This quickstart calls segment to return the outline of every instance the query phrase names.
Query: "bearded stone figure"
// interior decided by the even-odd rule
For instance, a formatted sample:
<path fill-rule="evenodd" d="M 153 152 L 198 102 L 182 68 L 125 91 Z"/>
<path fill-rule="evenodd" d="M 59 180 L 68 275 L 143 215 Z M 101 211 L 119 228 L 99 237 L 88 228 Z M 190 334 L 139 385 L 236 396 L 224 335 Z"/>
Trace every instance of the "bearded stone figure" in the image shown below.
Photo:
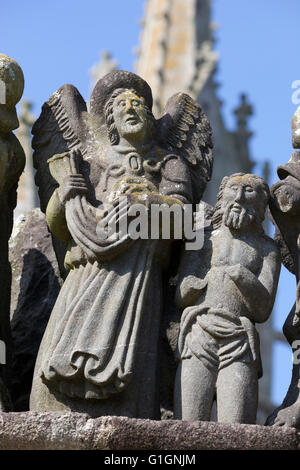
<path fill-rule="evenodd" d="M 217 203 L 215 207 L 210 226 L 205 231 L 203 248 L 196 252 L 186 252 L 182 260 L 176 297 L 177 303 L 183 311 L 178 342 L 179 363 L 175 384 L 175 419 L 210 421 L 213 402 L 216 398 L 218 422 L 255 423 L 256 419 L 258 392 L 258 378 L 262 376 L 258 334 L 254 324 L 265 322 L 271 313 L 275 297 L 280 269 L 279 253 L 274 241 L 263 233 L 262 223 L 269 196 L 268 186 L 260 177 L 250 174 L 237 173 L 223 179 L 219 191 Z"/>
<path fill-rule="evenodd" d="M 120 196 L 125 196 L 130 207 L 136 203 L 143 204 L 149 212 L 152 204 L 182 205 L 199 201 L 211 174 L 212 166 L 212 149 L 210 125 L 200 106 L 187 95 L 180 93 L 172 97 L 167 104 L 164 116 L 157 121 L 152 114 L 152 94 L 149 85 L 135 74 L 124 71 L 114 71 L 100 80 L 92 93 L 89 113 L 79 92 L 71 85 L 62 86 L 43 106 L 41 115 L 33 129 L 34 158 L 42 210 L 46 212 L 47 221 L 53 236 L 54 245 L 59 259 L 64 255 L 64 265 L 68 273 L 51 316 L 40 347 L 35 370 L 31 398 L 31 410 L 70 410 L 88 413 L 92 416 L 111 415 L 145 418 L 159 418 L 159 343 L 162 301 L 162 271 L 168 264 L 171 240 L 133 239 L 126 230 L 118 238 L 112 235 L 102 238 L 97 227 L 113 221 L 119 226 L 127 213 Z M 106 203 L 112 204 L 107 211 Z"/>

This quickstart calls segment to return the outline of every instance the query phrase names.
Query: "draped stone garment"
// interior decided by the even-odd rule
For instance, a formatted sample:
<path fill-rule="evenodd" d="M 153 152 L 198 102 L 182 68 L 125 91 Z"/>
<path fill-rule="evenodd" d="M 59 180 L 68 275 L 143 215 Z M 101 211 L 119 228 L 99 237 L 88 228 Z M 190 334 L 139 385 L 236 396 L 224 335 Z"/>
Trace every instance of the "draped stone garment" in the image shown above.
<path fill-rule="evenodd" d="M 95 262 L 71 270 L 63 286 L 52 314 L 56 326 L 43 367 L 43 380 L 66 395 L 89 399 L 101 399 L 121 391 L 131 381 L 135 358 L 141 333 L 140 328 L 149 285 L 149 275 L 156 275 L 153 263 L 153 253 L 157 242 L 138 240 L 127 253 L 106 265 Z M 161 306 L 160 291 L 151 293 L 153 305 Z"/>
<path fill-rule="evenodd" d="M 183 314 L 181 321 L 180 333 L 178 343 L 178 352 L 181 359 L 185 359 L 194 355 L 210 370 L 220 370 L 236 361 L 241 361 L 247 363 L 253 363 L 257 361 L 260 366 L 259 345 L 258 334 L 253 323 L 247 317 L 239 317 L 229 312 L 223 308 L 212 308 L 204 304 L 200 306 L 198 305 L 186 308 Z"/>

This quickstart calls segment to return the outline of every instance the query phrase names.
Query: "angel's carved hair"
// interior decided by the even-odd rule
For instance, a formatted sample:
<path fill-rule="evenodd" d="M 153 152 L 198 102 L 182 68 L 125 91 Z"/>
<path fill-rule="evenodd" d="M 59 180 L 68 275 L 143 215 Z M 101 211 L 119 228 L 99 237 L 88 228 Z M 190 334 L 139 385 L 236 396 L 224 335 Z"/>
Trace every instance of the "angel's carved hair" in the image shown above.
<path fill-rule="evenodd" d="M 104 110 L 105 119 L 108 131 L 109 138 L 112 145 L 118 145 L 120 137 L 116 127 L 113 115 L 113 103 L 117 96 L 125 92 L 131 92 L 135 94 L 142 99 L 142 96 L 138 94 L 136 90 L 134 89 L 121 88 L 117 88 L 110 96 L 105 105 Z M 153 114 L 145 102 L 145 107 L 151 123 L 153 124 L 153 127 L 155 127 L 155 119 Z"/>
<path fill-rule="evenodd" d="M 261 211 L 255 214 L 257 222 L 261 224 L 264 219 L 265 210 L 270 196 L 270 191 L 268 186 L 264 179 L 254 174 L 236 173 L 229 176 L 225 176 L 222 180 L 217 197 L 217 202 L 215 206 L 212 218 L 213 229 L 218 229 L 221 225 L 223 216 L 222 205 L 223 196 L 224 190 L 226 186 L 233 178 L 242 177 L 244 176 L 249 178 L 252 184 L 259 188 L 262 196 L 261 203 Z"/>

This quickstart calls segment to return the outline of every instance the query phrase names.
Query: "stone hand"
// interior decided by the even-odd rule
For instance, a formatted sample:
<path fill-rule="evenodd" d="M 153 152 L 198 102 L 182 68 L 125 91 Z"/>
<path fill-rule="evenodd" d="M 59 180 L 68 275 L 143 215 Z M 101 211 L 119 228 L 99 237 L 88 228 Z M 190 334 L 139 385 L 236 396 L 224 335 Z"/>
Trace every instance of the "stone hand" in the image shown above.
<path fill-rule="evenodd" d="M 123 194 L 146 193 L 157 192 L 156 186 L 150 181 L 144 178 L 137 177 L 131 176 L 132 177 L 127 177 L 120 181 L 116 186 L 115 190 L 116 196 Z"/>
<path fill-rule="evenodd" d="M 88 189 L 84 177 L 80 174 L 71 174 L 64 178 L 62 185 L 59 186 L 58 192 L 59 198 L 62 204 L 65 204 L 69 199 L 73 198 L 77 195 L 87 195 Z"/>
<path fill-rule="evenodd" d="M 175 302 L 179 308 L 184 308 L 195 304 L 206 287 L 208 282 L 206 277 L 204 280 L 193 275 L 187 275 L 183 280 L 178 286 L 175 297 Z"/>
<path fill-rule="evenodd" d="M 240 264 L 235 264 L 237 265 L 230 266 L 226 268 L 226 272 L 233 281 L 236 281 L 240 278 L 242 274 L 242 268 Z"/>
<path fill-rule="evenodd" d="M 150 183 L 144 182 L 146 183 L 135 184 L 137 183 L 131 184 L 129 184 L 125 185 L 124 190 L 122 187 L 122 194 L 137 194 L 137 195 L 153 193 L 157 192 L 157 190 L 152 183 Z"/>
<path fill-rule="evenodd" d="M 299 402 L 297 402 L 292 405 L 286 408 L 279 411 L 277 417 L 276 417 L 274 422 L 274 426 L 282 426 L 293 427 L 299 430 L 300 428 L 300 406 Z"/>

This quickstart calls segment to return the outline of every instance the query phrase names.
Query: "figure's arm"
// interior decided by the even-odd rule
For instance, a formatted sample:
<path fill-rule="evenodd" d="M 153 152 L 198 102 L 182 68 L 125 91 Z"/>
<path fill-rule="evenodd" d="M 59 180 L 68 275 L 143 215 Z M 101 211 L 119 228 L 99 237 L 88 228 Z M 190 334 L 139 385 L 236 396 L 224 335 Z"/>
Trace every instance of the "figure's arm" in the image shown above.
<path fill-rule="evenodd" d="M 178 308 L 183 309 L 189 306 L 195 305 L 195 304 L 206 287 L 208 280 L 199 278 L 194 275 L 187 275 L 177 287 L 175 297 L 175 302 Z"/>
<path fill-rule="evenodd" d="M 175 302 L 178 308 L 183 309 L 189 306 L 195 305 L 200 296 L 205 290 L 207 283 L 206 275 L 209 270 L 207 259 L 209 258 L 210 248 L 208 244 L 204 244 L 203 249 L 196 251 L 184 251 L 179 268 L 177 287 L 175 297 Z"/>
<path fill-rule="evenodd" d="M 71 238 L 71 236 L 68 229 L 66 220 L 65 215 L 65 206 L 61 202 L 58 195 L 58 189 L 56 189 L 52 195 L 47 206 L 46 213 L 46 217 L 47 223 L 52 233 L 58 238 L 63 241 L 69 241 Z"/>
<path fill-rule="evenodd" d="M 258 277 L 257 277 L 248 269 L 240 265 L 235 265 L 227 268 L 226 271 L 241 292 L 246 306 L 249 312 L 252 321 L 259 323 L 265 322 L 269 317 L 271 313 L 275 299 L 280 270 L 280 259 L 278 250 L 275 247 L 265 255 L 261 271 Z"/>
<path fill-rule="evenodd" d="M 68 176 L 64 179 L 63 184 L 56 189 L 52 195 L 47 206 L 46 213 L 46 219 L 51 232 L 58 238 L 64 241 L 68 241 L 72 238 L 68 229 L 65 214 L 65 203 L 73 197 L 79 194 L 87 194 L 88 190 L 84 179 L 82 175 L 73 174 Z"/>

